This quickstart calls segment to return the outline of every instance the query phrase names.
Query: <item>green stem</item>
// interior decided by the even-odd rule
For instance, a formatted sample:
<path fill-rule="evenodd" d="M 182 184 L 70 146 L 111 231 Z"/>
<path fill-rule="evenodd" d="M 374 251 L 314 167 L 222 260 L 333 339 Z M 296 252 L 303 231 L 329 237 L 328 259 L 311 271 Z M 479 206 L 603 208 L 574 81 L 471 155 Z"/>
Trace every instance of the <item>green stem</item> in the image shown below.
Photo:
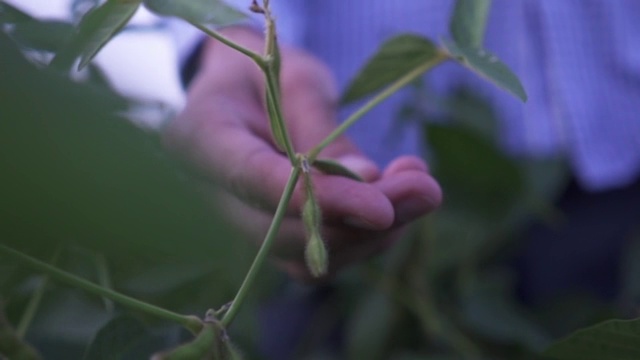
<path fill-rule="evenodd" d="M 163 319 L 175 322 L 183 326 L 195 334 L 201 329 L 202 325 L 201 321 L 195 317 L 182 315 L 141 301 L 102 287 L 91 282 L 59 269 L 46 263 L 0 243 L 0 252 L 13 258 L 28 266 L 46 274 L 53 279 L 67 284 L 98 296 L 105 297 L 132 309 L 152 315 L 156 316 Z"/>
<path fill-rule="evenodd" d="M 113 288 L 109 272 L 108 264 L 104 255 L 100 253 L 96 253 L 96 267 L 98 279 L 98 283 L 103 287 L 109 289 Z M 107 298 L 103 298 L 105 308 L 107 312 L 112 313 L 114 309 L 113 301 Z"/>
<path fill-rule="evenodd" d="M 272 64 L 271 62 L 265 70 L 263 68 L 266 79 L 268 95 L 267 97 L 272 103 L 272 107 L 274 111 L 275 119 L 274 119 L 279 125 L 286 152 L 293 167 L 295 167 L 297 161 L 290 137 L 286 126 L 285 125 L 280 102 L 280 94 L 278 90 L 277 80 L 277 76 L 272 68 Z"/>
<path fill-rule="evenodd" d="M 191 23 L 192 25 L 208 35 L 209 36 L 234 49 L 247 56 L 253 60 L 260 68 L 264 68 L 266 66 L 266 62 L 263 57 L 259 54 L 249 49 L 244 47 L 221 34 L 220 33 L 210 29 L 208 27 L 195 23 Z"/>
<path fill-rule="evenodd" d="M 480 358 L 481 351 L 472 340 L 468 338 L 449 321 L 445 317 L 440 315 L 435 303 L 435 299 L 429 295 L 428 289 L 424 292 L 419 292 L 412 289 L 401 284 L 395 279 L 369 266 L 366 273 L 371 280 L 379 286 L 393 299 L 404 306 L 418 318 L 423 331 L 426 336 L 435 335 L 449 342 L 454 350 L 456 351 L 466 359 L 476 359 Z"/>
<path fill-rule="evenodd" d="M 263 264 L 266 260 L 269 252 L 274 242 L 280 226 L 300 175 L 300 168 L 296 165 L 292 170 L 277 208 L 274 217 L 263 242 L 247 274 L 230 307 L 221 320 L 221 324 L 223 328 L 227 328 L 233 320 L 247 296 L 250 289 L 255 281 L 258 274 Z"/>
<path fill-rule="evenodd" d="M 49 277 L 46 275 L 40 279 L 40 282 L 36 290 L 30 299 L 24 312 L 16 328 L 16 336 L 21 339 L 25 337 L 28 329 L 35 315 L 43 297 L 46 288 L 49 282 Z"/>
<path fill-rule="evenodd" d="M 30 299 L 16 329 L 16 334 L 21 340 L 25 337 L 28 329 L 38 309 L 49 281 L 49 275 L 44 275 L 41 279 L 40 283 L 37 288 L 33 295 Z M 55 251 L 51 261 L 52 265 L 56 263 L 61 249 Z"/>
<path fill-rule="evenodd" d="M 391 84 L 366 103 L 349 117 L 319 144 L 308 153 L 309 162 L 313 162 L 321 151 L 341 135 L 358 120 L 380 103 L 395 93 L 403 87 L 416 79 L 424 73 L 430 70 L 450 57 L 444 52 L 438 52 L 436 56 L 429 61 L 424 63 Z"/>

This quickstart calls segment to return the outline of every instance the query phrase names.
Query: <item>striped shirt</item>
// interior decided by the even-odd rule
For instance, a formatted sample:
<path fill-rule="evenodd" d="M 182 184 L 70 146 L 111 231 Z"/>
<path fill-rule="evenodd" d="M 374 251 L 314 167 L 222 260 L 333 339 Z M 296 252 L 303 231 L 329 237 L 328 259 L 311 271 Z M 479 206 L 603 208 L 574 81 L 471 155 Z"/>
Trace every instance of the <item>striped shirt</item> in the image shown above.
<path fill-rule="evenodd" d="M 640 173 L 640 0 L 494 0 L 488 22 L 485 47 L 505 62 L 519 76 L 529 95 L 529 101 L 525 104 L 453 63 L 436 69 L 425 78 L 435 89 L 444 92 L 460 85 L 472 86 L 488 99 L 499 115 L 504 148 L 511 153 L 544 156 L 559 154 L 567 157 L 577 178 L 585 188 L 593 190 L 622 186 L 633 181 Z M 298 28 L 300 43 L 322 59 L 333 69 L 342 88 L 384 39 L 403 32 L 416 32 L 436 40 L 448 33 L 448 21 L 454 1 L 334 0 L 313 1 L 289 0 L 304 25 Z M 389 134 L 398 133 L 392 121 L 403 101 L 401 94 L 380 107 L 351 132 L 351 136 L 374 157 L 385 162 L 398 153 L 416 150 L 421 133 L 413 125 L 405 124 L 400 139 L 390 139 Z"/>
<path fill-rule="evenodd" d="M 500 119 L 502 144 L 509 153 L 539 157 L 560 154 L 568 159 L 577 178 L 586 189 L 597 190 L 618 187 L 634 181 L 640 172 L 640 20 L 640 0 L 494 0 L 489 17 L 485 47 L 499 57 L 519 76 L 530 98 L 526 104 L 452 63 L 443 65 L 427 75 L 426 80 L 435 90 L 443 94 L 462 85 L 474 88 L 493 105 Z M 308 50 L 326 62 L 336 75 L 340 87 L 344 88 L 351 78 L 384 40 L 400 33 L 409 32 L 422 34 L 435 40 L 448 33 L 448 22 L 454 0 L 287 0 L 273 1 L 282 38 Z M 165 20 L 154 22 L 144 34 L 123 32 L 111 46 L 107 46 L 97 60 L 110 69 L 116 83 L 125 82 L 120 88 L 125 94 L 146 83 L 144 88 L 133 91 L 134 95 L 147 94 L 179 107 L 183 97 L 177 80 L 179 53 L 184 57 L 197 38 L 197 33 L 182 24 Z M 382 104 L 352 128 L 349 134 L 369 155 L 383 165 L 399 154 L 420 152 L 422 136 L 416 124 L 394 121 L 401 106 L 406 102 L 406 94 L 401 93 Z M 46 3 L 33 8 L 57 8 L 54 3 L 70 4 L 68 0 L 31 0 L 25 3 Z M 149 24 L 148 14 L 137 15 L 138 24 Z M 169 46 L 168 34 L 179 40 Z M 249 1 L 235 0 L 230 2 L 243 6 Z M 351 107 L 343 110 L 341 118 L 353 111 Z M 150 55 L 157 66 L 150 66 Z M 11 1 L 18 5 L 26 4 L 22 1 Z"/>

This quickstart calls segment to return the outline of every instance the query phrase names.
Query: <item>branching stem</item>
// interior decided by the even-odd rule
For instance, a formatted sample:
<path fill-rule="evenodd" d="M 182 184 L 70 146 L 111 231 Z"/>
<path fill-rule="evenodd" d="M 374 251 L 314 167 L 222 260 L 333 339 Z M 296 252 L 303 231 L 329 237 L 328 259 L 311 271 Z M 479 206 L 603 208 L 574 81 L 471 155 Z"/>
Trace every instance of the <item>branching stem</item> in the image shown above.
<path fill-rule="evenodd" d="M 106 298 L 137 311 L 143 312 L 163 319 L 175 322 L 183 326 L 196 335 L 202 327 L 202 322 L 195 317 L 178 314 L 170 311 L 127 296 L 106 288 L 102 287 L 84 279 L 55 267 L 3 244 L 0 244 L 0 252 L 30 267 L 47 275 L 52 279 L 83 290 L 89 293 Z"/>
<path fill-rule="evenodd" d="M 386 88 L 371 99 L 351 115 L 319 144 L 312 149 L 308 154 L 309 161 L 313 162 L 321 151 L 341 135 L 358 120 L 380 103 L 395 93 L 400 89 L 413 81 L 426 72 L 448 59 L 450 56 L 440 50 L 434 58 L 411 71 L 391 84 Z"/>
<path fill-rule="evenodd" d="M 274 242 L 295 188 L 300 174 L 300 167 L 295 165 L 292 170 L 285 188 L 280 200 L 273 219 L 263 242 L 247 274 L 230 307 L 221 320 L 221 324 L 223 328 L 227 328 L 233 320 L 242 304 L 245 300 L 263 264 L 266 260 L 269 252 Z"/>

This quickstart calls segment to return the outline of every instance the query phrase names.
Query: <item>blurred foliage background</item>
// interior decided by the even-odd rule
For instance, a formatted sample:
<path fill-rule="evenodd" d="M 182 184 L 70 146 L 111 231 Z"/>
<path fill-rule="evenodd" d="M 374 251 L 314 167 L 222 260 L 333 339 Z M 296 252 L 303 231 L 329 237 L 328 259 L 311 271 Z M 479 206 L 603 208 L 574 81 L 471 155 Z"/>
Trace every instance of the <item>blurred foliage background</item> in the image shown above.
<path fill-rule="evenodd" d="M 430 149 L 428 159 L 447 196 L 442 209 L 412 227 L 405 238 L 387 254 L 343 273 L 334 283 L 317 289 L 291 284 L 280 273 L 266 268 L 257 290 L 231 330 L 231 336 L 247 358 L 262 359 L 269 350 L 298 359 L 538 359 L 551 342 L 577 328 L 615 316 L 624 316 L 616 305 L 638 297 L 638 238 L 630 250 L 621 295 L 611 304 L 578 293 L 541 306 L 527 306 L 519 299 L 513 264 L 523 236 L 532 225 L 554 227 L 564 216 L 552 205 L 568 182 L 568 173 L 561 159 L 526 160 L 508 157 L 498 149 L 496 118 L 487 103 L 465 88 L 446 98 L 437 98 L 420 83 L 412 88 L 415 99 L 398 115 L 405 121 L 421 121 Z M 0 164 L 0 242 L 99 284 L 180 313 L 203 315 L 207 309 L 220 307 L 234 296 L 257 250 L 226 223 L 216 207 L 211 185 L 193 177 L 164 151 L 156 135 L 132 125 L 123 115 L 135 104 L 113 92 L 96 68 L 89 67 L 84 82 L 73 82 L 38 65 L 37 59 L 58 48 L 69 35 L 69 24 L 44 23 L 5 7 L 0 14 L 0 23 L 12 30 L 0 33 Z M 117 304 L 50 281 L 0 254 L 0 303 L 6 316 L 0 318 L 0 341 L 5 347 L 15 334 L 34 346 L 46 359 L 140 359 L 189 339 L 189 335 L 177 326 L 125 310 Z M 286 301 L 278 303 L 283 293 L 303 295 L 313 299 L 299 317 Z M 425 96 L 435 100 L 447 119 L 428 118 L 418 105 Z M 285 334 L 292 316 L 300 325 L 293 334 Z M 28 310 L 37 294 L 45 295 L 36 310 Z M 278 314 L 289 312 L 290 317 L 278 319 Z"/>

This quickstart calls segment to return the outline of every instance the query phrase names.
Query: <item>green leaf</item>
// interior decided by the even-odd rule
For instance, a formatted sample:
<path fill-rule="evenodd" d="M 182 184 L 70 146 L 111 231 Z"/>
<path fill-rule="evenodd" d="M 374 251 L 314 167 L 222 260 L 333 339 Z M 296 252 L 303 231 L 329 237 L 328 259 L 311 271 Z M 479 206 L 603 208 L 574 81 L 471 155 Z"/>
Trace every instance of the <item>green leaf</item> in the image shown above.
<path fill-rule="evenodd" d="M 503 63 L 495 56 L 485 50 L 458 45 L 455 41 L 447 39 L 443 39 L 443 44 L 446 49 L 453 58 L 464 66 L 491 81 L 501 88 L 505 90 L 519 98 L 525 103 L 527 99 L 527 95 L 520 81 L 514 73 Z"/>
<path fill-rule="evenodd" d="M 483 42 L 487 18 L 491 3 L 491 0 L 457 0 L 451 20 L 450 25 L 450 29 L 453 39 L 461 46 L 475 48 L 480 48 Z"/>
<path fill-rule="evenodd" d="M 114 318 L 99 330 L 84 356 L 85 360 L 103 360 L 120 359 L 132 348 L 140 341 L 147 336 L 147 331 L 144 325 L 139 321 L 132 317 L 124 315 Z"/>
<path fill-rule="evenodd" d="M 395 311 L 394 304 L 386 295 L 379 292 L 370 292 L 360 298 L 356 308 L 349 320 L 347 335 L 347 359 L 362 359 L 379 360 L 388 358 L 387 349 L 390 341 L 393 337 L 391 331 L 395 315 Z"/>
<path fill-rule="evenodd" d="M 27 21 L 16 23 L 8 32 L 15 41 L 22 46 L 33 49 L 55 52 L 63 46 L 74 33 L 74 29 L 72 25 L 68 23 L 56 21 L 35 21 Z"/>
<path fill-rule="evenodd" d="M 544 353 L 544 355 L 561 360 L 632 360 L 640 358 L 640 319 L 633 320 L 609 320 L 585 329 L 578 330 L 566 338 L 559 341 L 550 346 Z"/>
<path fill-rule="evenodd" d="M 515 289 L 510 274 L 503 272 L 487 271 L 465 284 L 463 289 L 464 293 L 461 300 L 461 316 L 470 328 L 481 335 L 503 343 L 514 343 L 523 345 L 533 351 L 538 352 L 544 349 L 550 342 L 548 335 L 541 329 L 511 295 Z"/>
<path fill-rule="evenodd" d="M 313 167 L 328 175 L 334 175 L 346 177 L 363 183 L 363 179 L 357 174 L 352 171 L 341 164 L 335 161 L 327 159 L 316 159 L 313 163 Z"/>
<path fill-rule="evenodd" d="M 525 193 L 523 172 L 514 160 L 505 155 L 493 142 L 471 129 L 460 126 L 446 126 L 431 124 L 425 129 L 433 158 L 431 162 L 432 171 L 441 183 L 444 193 L 448 195 L 447 200 L 435 215 L 429 263 L 430 274 L 435 274 L 470 258 L 482 256 L 490 250 L 490 241 L 496 241 L 496 234 L 505 224 L 522 200 Z"/>
<path fill-rule="evenodd" d="M 70 68 L 75 60 L 79 57 L 80 61 L 78 69 L 84 68 L 95 56 L 103 46 L 119 32 L 128 22 L 138 8 L 142 0 L 108 0 L 107 2 L 89 11 L 82 19 L 75 35 L 69 42 L 56 56 L 52 61 L 51 66 L 57 69 L 65 71 Z"/>
<path fill-rule="evenodd" d="M 222 26 L 232 24 L 247 18 L 247 15 L 219 0 L 192 0 L 186 1 L 164 0 L 144 0 L 144 5 L 151 11 L 159 15 L 179 17 L 193 24 L 204 26 L 211 25 Z"/>
<path fill-rule="evenodd" d="M 0 92 L 4 101 L 0 111 L 0 168 L 4 169 L 0 189 L 0 235 L 3 243 L 37 256 L 50 251 L 61 243 L 77 243 L 90 249 L 102 252 L 111 259 L 140 256 L 160 262 L 164 256 L 170 256 L 173 263 L 181 256 L 208 261 L 214 264 L 223 259 L 230 242 L 214 240 L 232 236 L 228 225 L 197 188 L 195 179 L 185 176 L 184 169 L 171 159 L 160 145 L 156 134 L 146 133 L 113 113 L 127 110 L 127 102 L 105 89 L 76 83 L 48 70 L 37 68 L 25 58 L 12 40 L 0 31 Z"/>
<path fill-rule="evenodd" d="M 430 40 L 420 36 L 411 34 L 403 34 L 398 36 L 394 37 L 382 44 L 380 48 L 377 52 L 367 63 L 347 88 L 341 100 L 343 104 L 349 103 L 358 100 L 384 88 L 392 83 L 422 66 L 435 60 L 438 56 L 438 51 L 436 47 Z"/>
<path fill-rule="evenodd" d="M 35 20 L 31 16 L 22 11 L 17 8 L 10 5 L 4 2 L 0 2 L 0 24 L 12 24 Z"/>

